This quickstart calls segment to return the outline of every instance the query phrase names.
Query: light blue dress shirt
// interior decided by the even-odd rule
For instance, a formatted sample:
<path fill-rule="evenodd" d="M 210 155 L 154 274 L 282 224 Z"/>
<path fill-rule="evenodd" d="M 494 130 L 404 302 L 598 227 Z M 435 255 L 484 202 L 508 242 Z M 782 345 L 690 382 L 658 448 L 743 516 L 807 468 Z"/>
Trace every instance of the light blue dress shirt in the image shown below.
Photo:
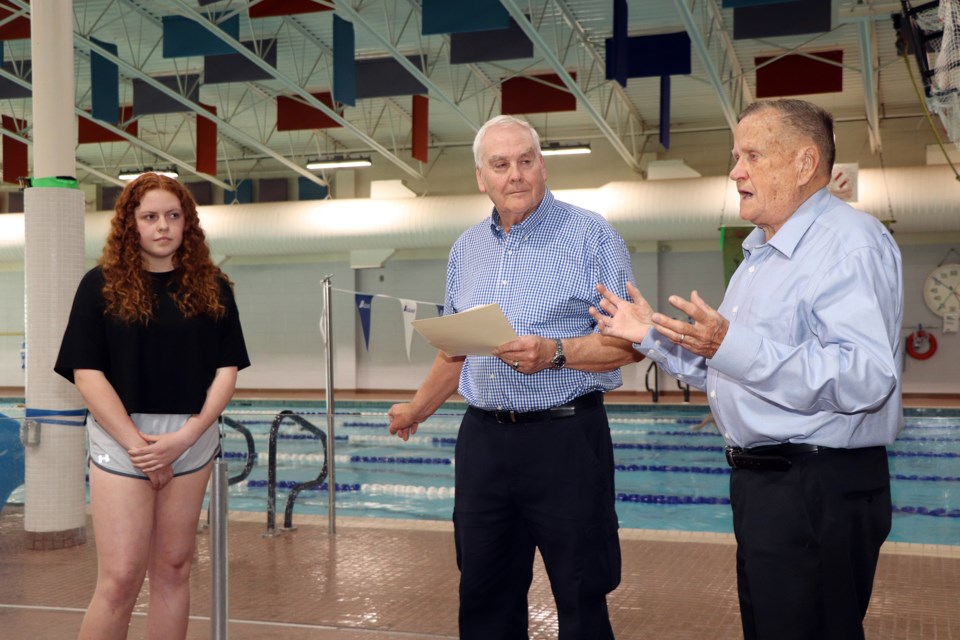
<path fill-rule="evenodd" d="M 903 299 L 902 264 L 899 249 L 887 229 L 871 215 L 855 210 L 823 188 L 805 201 L 767 243 L 762 230 L 757 227 L 743 242 L 744 258 L 730 282 L 718 312 L 730 322 L 728 332 L 713 358 L 708 360 L 680 348 L 653 329 L 636 348 L 676 378 L 705 391 L 721 434 L 730 446 L 752 447 L 786 442 L 807 443 L 839 448 L 855 448 L 891 444 L 903 426 L 901 391 Z"/>
<path fill-rule="evenodd" d="M 498 303 L 517 335 L 536 335 L 549 338 L 568 338 L 584 336 L 596 331 L 596 323 L 589 314 L 589 308 L 600 304 L 595 285 L 602 282 L 621 295 L 626 295 L 626 281 L 634 281 L 629 253 L 622 238 L 599 214 L 558 201 L 548 189 L 536 210 L 505 234 L 496 210 L 482 222 L 467 230 L 455 243 L 449 257 L 444 314 L 457 313 L 483 304 Z M 479 408 L 525 412 L 555 407 L 594 390 L 608 391 L 621 386 L 620 369 L 602 373 L 586 372 L 570 368 L 546 369 L 531 375 L 521 374 L 499 359 L 491 356 L 467 356 L 461 375 L 458 390 L 468 403 Z"/>

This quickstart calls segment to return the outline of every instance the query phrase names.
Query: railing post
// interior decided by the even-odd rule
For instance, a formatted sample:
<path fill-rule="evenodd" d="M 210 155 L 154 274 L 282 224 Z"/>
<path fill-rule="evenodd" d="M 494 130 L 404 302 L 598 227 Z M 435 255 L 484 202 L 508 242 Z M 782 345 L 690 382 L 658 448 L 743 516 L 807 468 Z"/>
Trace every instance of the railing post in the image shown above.
<path fill-rule="evenodd" d="M 228 565 L 227 548 L 228 482 L 226 461 L 218 453 L 214 463 L 211 496 L 207 513 L 212 513 L 210 530 L 211 558 L 212 562 L 211 579 L 211 638 L 215 640 L 226 640 L 228 636 L 227 624 L 228 620 Z"/>
<path fill-rule="evenodd" d="M 326 328 L 323 333 L 325 352 L 325 394 L 327 419 L 328 511 L 328 526 L 329 534 L 334 535 L 336 531 L 336 500 L 335 459 L 334 414 L 334 398 L 332 336 L 332 276 L 327 275 L 322 281 L 323 285 L 323 299 L 324 305 L 322 322 Z"/>

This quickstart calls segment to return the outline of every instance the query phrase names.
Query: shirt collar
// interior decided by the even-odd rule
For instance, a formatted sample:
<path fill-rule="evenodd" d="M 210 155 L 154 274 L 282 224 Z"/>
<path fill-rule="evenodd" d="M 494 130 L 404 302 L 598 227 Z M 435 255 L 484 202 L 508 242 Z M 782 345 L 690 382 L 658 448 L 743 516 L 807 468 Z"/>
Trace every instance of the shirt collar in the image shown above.
<path fill-rule="evenodd" d="M 512 226 L 510 231 L 532 230 L 546 218 L 548 212 L 552 207 L 555 199 L 549 188 L 546 188 L 542 199 L 536 209 L 522 221 Z M 502 227 L 500 219 L 500 215 L 494 206 L 490 220 L 490 227 L 492 232 L 496 235 L 502 231 Z"/>
<path fill-rule="evenodd" d="M 743 248 L 746 255 L 766 243 L 789 259 L 792 255 L 800 241 L 824 209 L 826 200 L 831 197 L 826 187 L 819 190 L 801 204 L 767 243 L 765 239 L 764 231 L 758 227 L 753 230 L 744 241 Z"/>

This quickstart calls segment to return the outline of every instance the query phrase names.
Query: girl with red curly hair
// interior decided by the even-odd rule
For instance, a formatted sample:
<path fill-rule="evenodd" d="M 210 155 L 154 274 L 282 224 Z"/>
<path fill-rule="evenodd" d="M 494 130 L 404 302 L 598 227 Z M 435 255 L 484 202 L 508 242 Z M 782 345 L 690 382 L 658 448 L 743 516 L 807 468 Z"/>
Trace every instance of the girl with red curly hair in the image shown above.
<path fill-rule="evenodd" d="M 129 183 L 119 197 L 100 263 L 84 276 L 78 288 L 54 371 L 74 383 L 88 407 L 87 423 L 91 509 L 98 550 L 97 587 L 82 624 L 80 638 L 125 639 L 131 615 L 146 574 L 150 576 L 150 599 L 147 616 L 147 638 L 166 639 L 185 638 L 189 613 L 189 580 L 197 524 L 212 463 L 219 449 L 218 418 L 234 393 L 238 370 L 250 365 L 230 281 L 212 261 L 191 193 L 175 180 L 150 172 Z"/>

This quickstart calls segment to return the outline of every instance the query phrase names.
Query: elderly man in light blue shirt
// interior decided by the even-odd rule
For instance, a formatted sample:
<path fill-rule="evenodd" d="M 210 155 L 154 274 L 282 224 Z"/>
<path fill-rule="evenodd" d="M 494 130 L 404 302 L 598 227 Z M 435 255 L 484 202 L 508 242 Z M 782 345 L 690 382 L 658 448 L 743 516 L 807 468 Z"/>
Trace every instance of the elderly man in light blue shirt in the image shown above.
<path fill-rule="evenodd" d="M 902 264 L 898 246 L 882 224 L 831 195 L 827 190 L 835 153 L 832 116 L 808 101 L 778 100 L 751 104 L 739 118 L 733 153 L 736 163 L 730 175 L 740 193 L 741 217 L 757 226 L 743 243 L 744 259 L 731 280 L 722 303 L 715 311 L 693 291 L 690 301 L 674 295 L 668 301 L 692 320 L 692 324 L 654 312 L 638 290 L 627 284 L 632 303 L 599 286 L 605 300 L 592 313 L 604 334 L 633 340 L 636 348 L 676 378 L 706 391 L 714 418 L 727 445 L 726 458 L 731 467 L 731 498 L 737 542 L 738 585 L 744 634 L 748 640 L 855 640 L 863 637 L 862 621 L 869 602 L 878 553 L 892 523 L 886 448 L 902 429 L 900 332 L 903 318 Z"/>

